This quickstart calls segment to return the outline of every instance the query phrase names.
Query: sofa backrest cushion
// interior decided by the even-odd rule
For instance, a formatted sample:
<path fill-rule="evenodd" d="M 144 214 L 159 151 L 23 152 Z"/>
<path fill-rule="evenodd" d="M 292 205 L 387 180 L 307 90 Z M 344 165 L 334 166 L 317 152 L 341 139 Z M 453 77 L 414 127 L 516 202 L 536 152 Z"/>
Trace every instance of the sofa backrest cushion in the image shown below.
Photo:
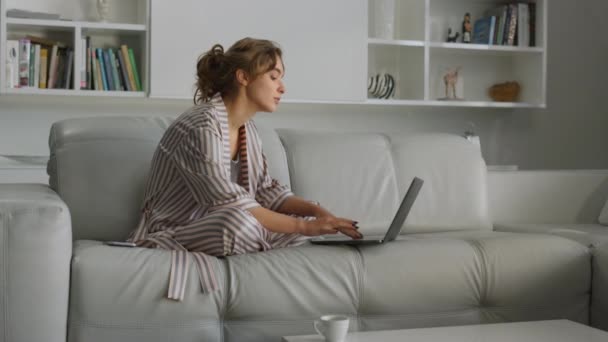
<path fill-rule="evenodd" d="M 599 216 L 598 220 L 600 224 L 608 226 L 608 198 L 606 202 L 607 203 L 605 203 L 601 212 Z"/>
<path fill-rule="evenodd" d="M 50 157 L 48 166 L 49 184 L 67 204 L 71 214 L 74 240 L 84 239 L 105 240 L 124 240 L 137 224 L 143 193 L 153 154 L 161 137 L 174 118 L 170 117 L 91 117 L 69 119 L 58 122 L 52 126 L 49 139 Z M 273 177 L 289 186 L 289 178 L 284 152 L 274 130 L 257 125 L 268 161 L 269 171 Z"/>
<path fill-rule="evenodd" d="M 416 175 L 425 181 L 403 231 L 410 233 L 474 229 L 479 230 L 492 230 L 492 221 L 489 213 L 487 187 L 487 167 L 477 146 L 457 135 L 435 133 L 433 134 L 405 135 L 395 134 L 389 135 L 393 151 L 395 168 L 400 191 L 403 191 Z"/>
<path fill-rule="evenodd" d="M 352 219 L 360 222 L 364 233 L 385 231 L 398 206 L 398 194 L 389 140 L 384 135 L 369 133 L 331 133 L 277 129 L 286 151 L 293 191 L 297 195 L 309 200 L 317 201 L 335 215 Z"/>
<path fill-rule="evenodd" d="M 280 129 L 278 133 L 286 150 L 293 190 L 296 194 L 312 200 L 316 200 L 335 214 L 360 221 L 364 234 L 385 232 L 413 178 L 417 176 L 425 181 L 420 193 L 403 228 L 401 233 L 412 233 L 457 230 L 492 230 L 487 201 L 486 166 L 477 147 L 461 137 L 447 134 L 416 134 L 412 135 L 392 134 L 317 132 Z"/>
<path fill-rule="evenodd" d="M 266 156 L 268 168 L 270 176 L 278 181 L 282 184 L 290 186 L 290 179 L 288 166 L 286 158 L 286 154 L 281 141 L 277 133 L 274 129 L 263 124 L 256 123 L 258 134 L 262 142 L 263 153 Z"/>
<path fill-rule="evenodd" d="M 102 117 L 68 119 L 53 124 L 49 140 L 50 156 L 48 167 L 49 183 L 66 203 L 72 214 L 73 239 L 124 240 L 134 228 L 139 217 L 139 210 L 152 156 L 159 140 L 172 119 L 167 118 Z"/>

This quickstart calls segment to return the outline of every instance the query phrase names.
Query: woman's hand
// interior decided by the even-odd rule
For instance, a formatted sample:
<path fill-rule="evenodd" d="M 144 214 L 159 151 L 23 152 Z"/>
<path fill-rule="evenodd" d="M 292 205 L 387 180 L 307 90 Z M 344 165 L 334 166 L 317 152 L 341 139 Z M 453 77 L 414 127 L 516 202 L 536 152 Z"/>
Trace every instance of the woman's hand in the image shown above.
<path fill-rule="evenodd" d="M 354 239 L 359 239 L 363 237 L 361 233 L 358 232 L 357 222 L 348 219 L 335 217 L 331 214 L 328 216 L 324 216 L 311 221 L 303 221 L 303 226 L 301 230 L 301 235 L 311 236 L 315 236 L 329 234 L 335 234 L 340 232 Z"/>

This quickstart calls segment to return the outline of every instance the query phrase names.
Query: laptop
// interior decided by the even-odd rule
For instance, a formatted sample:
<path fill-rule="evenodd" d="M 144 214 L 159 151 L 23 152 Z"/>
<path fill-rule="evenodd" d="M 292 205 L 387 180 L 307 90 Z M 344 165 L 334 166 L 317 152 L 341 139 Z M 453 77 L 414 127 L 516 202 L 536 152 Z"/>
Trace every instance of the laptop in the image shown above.
<path fill-rule="evenodd" d="M 384 236 L 369 236 L 356 240 L 344 235 L 337 236 L 335 235 L 325 235 L 308 240 L 313 244 L 326 245 L 370 245 L 383 244 L 394 240 L 398 236 L 414 202 L 423 184 L 423 180 L 417 177 L 415 177 L 412 181 L 396 213 L 389 228 Z"/>

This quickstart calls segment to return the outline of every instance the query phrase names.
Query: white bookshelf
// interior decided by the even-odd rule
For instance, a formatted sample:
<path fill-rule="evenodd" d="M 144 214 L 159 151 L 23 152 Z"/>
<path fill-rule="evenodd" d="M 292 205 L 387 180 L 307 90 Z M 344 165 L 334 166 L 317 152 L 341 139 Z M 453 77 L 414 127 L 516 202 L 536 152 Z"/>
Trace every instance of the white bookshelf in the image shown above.
<path fill-rule="evenodd" d="M 506 108 L 544 108 L 546 104 L 546 84 L 547 0 L 531 0 L 536 6 L 536 46 L 530 47 L 461 43 L 460 39 L 455 43 L 446 43 L 448 27 L 454 32 L 460 32 L 464 14 L 469 11 L 473 23 L 488 10 L 511 1 L 497 0 L 394 0 L 394 32 L 392 37 L 375 37 L 378 6 L 384 0 L 368 0 L 368 33 L 367 42 L 368 66 L 367 77 L 388 72 L 396 79 L 395 95 L 388 99 L 377 99 L 369 94 L 365 104 Z M 494 102 L 488 94 L 488 88 L 495 84 L 516 80 L 522 87 L 517 102 Z M 443 77 L 448 68 L 460 67 L 457 95 L 463 100 L 438 100 L 446 95 Z"/>
<path fill-rule="evenodd" d="M 0 48 L 3 52 L 0 57 L 0 63 L 3 67 L 0 71 L 0 94 L 75 96 L 145 97 L 149 88 L 149 23 L 150 11 L 149 0 L 110 1 L 110 14 L 107 21 L 103 22 L 98 21 L 93 0 L 87 1 L 88 6 L 82 5 L 86 2 L 78 0 L 0 0 Z M 61 43 L 73 49 L 72 87 L 68 89 L 42 89 L 35 87 L 8 88 L 6 77 L 6 48 L 7 40 L 17 40 L 30 35 Z M 82 40 L 86 37 L 90 37 L 91 46 L 95 48 L 115 49 L 124 44 L 133 49 L 137 71 L 143 91 L 109 91 L 80 89 L 81 79 L 81 67 L 86 60 L 82 52 Z M 55 13 L 62 15 L 60 20 L 29 19 L 6 17 L 7 10 L 13 8 L 38 12 Z"/>
<path fill-rule="evenodd" d="M 504 4 L 505 0 L 395 0 L 395 26 L 393 37 L 375 37 L 376 4 L 384 0 L 343 0 L 330 5 L 320 0 L 278 9 L 276 13 L 286 30 L 276 30 L 278 24 L 253 18 L 251 13 L 266 14 L 265 9 L 245 0 L 235 2 L 247 11 L 234 13 L 234 24 L 224 30 L 213 31 L 223 24 L 222 19 L 206 9 L 228 11 L 236 5 L 208 0 L 175 0 L 171 2 L 160 0 L 110 0 L 111 11 L 109 23 L 95 21 L 94 0 L 0 0 L 0 50 L 5 51 L 7 39 L 17 39 L 22 35 L 29 34 L 60 41 L 75 48 L 75 54 L 79 54 L 82 37 L 90 36 L 93 47 L 117 47 L 125 43 L 134 49 L 143 91 L 137 92 L 23 88 L 7 89 L 5 67 L 0 68 L 0 94 L 52 95 L 65 96 L 98 96 L 191 99 L 195 58 L 217 41 L 227 45 L 244 36 L 261 36 L 280 42 L 286 54 L 288 90 L 284 103 L 312 103 L 407 106 L 514 108 L 544 108 L 546 102 L 547 38 L 547 0 L 530 0 L 537 5 L 536 31 L 537 43 L 535 47 L 445 43 L 448 26 L 459 33 L 464 13 L 471 13 L 473 23 L 489 9 Z M 396 79 L 395 94 L 391 99 L 375 99 L 367 93 L 367 78 L 378 73 L 390 73 Z M 486 91 L 491 85 L 515 80 L 523 86 L 517 102 L 493 102 Z M 442 77 L 448 67 L 461 66 L 458 95 L 465 98 L 461 101 L 440 101 L 444 91 Z M 61 14 L 70 20 L 45 20 L 6 18 L 6 11 L 11 8 Z M 316 15 L 321 11 L 327 14 L 322 18 L 312 22 L 303 14 Z M 73 85 L 80 85 L 80 72 L 73 72 Z M 0 53 L 0 65 L 5 66 L 6 54 Z M 74 70 L 78 70 L 82 59 L 75 58 Z M 283 5 L 279 0 L 266 0 L 278 6 Z M 166 67 L 168 59 L 173 60 L 171 69 Z M 309 54 L 316 50 L 324 54 Z"/>

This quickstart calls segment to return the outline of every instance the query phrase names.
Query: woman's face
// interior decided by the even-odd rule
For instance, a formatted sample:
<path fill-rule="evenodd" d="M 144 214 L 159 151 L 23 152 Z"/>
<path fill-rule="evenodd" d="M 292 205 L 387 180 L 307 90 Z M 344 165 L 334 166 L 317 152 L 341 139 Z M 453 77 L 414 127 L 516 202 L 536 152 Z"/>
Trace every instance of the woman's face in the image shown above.
<path fill-rule="evenodd" d="M 280 100 L 285 91 L 285 87 L 283 83 L 284 70 L 282 61 L 280 57 L 277 57 L 277 62 L 274 68 L 262 74 L 261 74 L 246 86 L 247 97 L 254 103 L 257 108 L 257 111 L 268 112 L 273 112 L 276 110 Z"/>

